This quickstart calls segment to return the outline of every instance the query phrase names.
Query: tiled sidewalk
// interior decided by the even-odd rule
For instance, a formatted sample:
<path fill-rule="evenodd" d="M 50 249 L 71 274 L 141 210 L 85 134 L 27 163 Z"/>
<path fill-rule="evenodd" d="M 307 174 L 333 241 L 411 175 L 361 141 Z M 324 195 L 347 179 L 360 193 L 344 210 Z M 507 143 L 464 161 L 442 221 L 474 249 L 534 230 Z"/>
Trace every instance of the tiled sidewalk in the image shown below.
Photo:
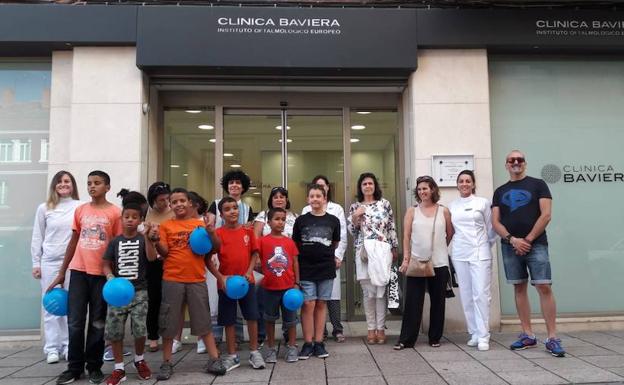
<path fill-rule="evenodd" d="M 397 337 L 390 338 L 387 345 L 367 346 L 363 337 L 350 337 L 344 345 L 328 341 L 327 346 L 331 356 L 325 360 L 314 358 L 292 364 L 285 363 L 280 352 L 279 363 L 266 366 L 266 370 L 254 370 L 249 367 L 246 353 L 241 354 L 241 367 L 220 378 L 204 373 L 202 369 L 208 356 L 196 354 L 194 344 L 186 344 L 183 350 L 175 355 L 175 372 L 173 377 L 163 384 L 179 385 L 184 384 L 251 384 L 308 385 L 427 384 L 521 384 L 624 383 L 624 331 L 584 332 L 562 334 L 561 338 L 568 354 L 565 358 L 556 358 L 549 355 L 540 344 L 537 348 L 516 352 L 509 351 L 507 347 L 516 337 L 508 333 L 492 335 L 491 351 L 480 352 L 465 345 L 466 335 L 454 334 L 448 335 L 440 348 L 432 348 L 421 342 L 415 348 L 396 352 L 391 348 Z M 65 363 L 50 365 L 46 364 L 39 345 L 8 346 L 0 343 L 0 384 L 22 385 L 54 384 L 55 377 L 65 369 Z M 128 379 L 124 384 L 154 384 L 156 380 L 140 381 L 136 379 L 134 368 L 130 363 L 127 367 Z M 159 353 L 146 353 L 146 359 L 155 373 L 158 369 L 161 357 Z M 111 372 L 113 366 L 107 362 L 102 370 L 107 374 Z M 75 384 L 87 384 L 88 380 L 82 379 Z M 128 357 L 129 364 L 133 357 Z"/>

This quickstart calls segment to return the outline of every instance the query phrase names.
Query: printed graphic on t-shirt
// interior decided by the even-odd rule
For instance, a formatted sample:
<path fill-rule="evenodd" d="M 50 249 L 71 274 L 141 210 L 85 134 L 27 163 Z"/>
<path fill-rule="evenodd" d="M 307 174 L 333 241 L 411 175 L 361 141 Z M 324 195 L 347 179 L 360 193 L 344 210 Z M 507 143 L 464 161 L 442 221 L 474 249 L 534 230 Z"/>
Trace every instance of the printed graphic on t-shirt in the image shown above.
<path fill-rule="evenodd" d="M 276 246 L 273 252 L 271 257 L 266 261 L 268 271 L 272 272 L 276 277 L 281 277 L 283 274 L 288 269 L 289 265 L 287 256 L 281 246 Z"/>
<path fill-rule="evenodd" d="M 245 234 L 243 237 L 243 239 L 245 247 L 248 247 L 249 246 L 250 238 L 248 234 Z"/>
<path fill-rule="evenodd" d="M 329 247 L 332 243 L 333 233 L 333 229 L 328 226 L 305 226 L 302 230 L 301 239 L 302 243 L 319 243 L 325 246 Z"/>
<path fill-rule="evenodd" d="M 103 247 L 107 242 L 106 228 L 110 226 L 109 218 L 105 216 L 85 215 L 81 217 L 80 225 L 81 231 L 79 241 L 79 246 L 84 249 L 93 250 L 97 250 Z"/>
<path fill-rule="evenodd" d="M 190 234 L 190 232 L 186 231 L 182 231 L 180 232 L 172 233 L 170 236 L 169 240 L 171 248 L 182 249 L 188 246 Z"/>
<path fill-rule="evenodd" d="M 140 240 L 127 240 L 118 242 L 118 249 L 117 270 L 118 276 L 132 280 L 139 278 Z"/>
<path fill-rule="evenodd" d="M 532 196 L 531 192 L 521 189 L 511 189 L 506 192 L 502 196 L 501 200 L 503 204 L 509 207 L 511 212 L 530 203 Z"/>

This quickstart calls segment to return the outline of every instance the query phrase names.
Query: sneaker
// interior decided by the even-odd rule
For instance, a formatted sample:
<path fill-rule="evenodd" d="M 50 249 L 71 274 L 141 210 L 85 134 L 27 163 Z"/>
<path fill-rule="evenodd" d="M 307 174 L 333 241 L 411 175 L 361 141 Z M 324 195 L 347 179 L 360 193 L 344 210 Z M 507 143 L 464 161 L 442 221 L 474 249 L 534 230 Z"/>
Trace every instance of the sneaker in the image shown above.
<path fill-rule="evenodd" d="M 265 362 L 261 353 L 257 350 L 250 352 L 249 362 L 253 369 L 264 369 L 266 366 Z"/>
<path fill-rule="evenodd" d="M 277 361 L 277 350 L 274 348 L 268 348 L 264 359 L 266 363 L 276 363 Z"/>
<path fill-rule="evenodd" d="M 82 375 L 82 373 L 78 372 L 73 372 L 69 370 L 65 370 L 65 371 L 61 373 L 59 377 L 57 378 L 56 383 L 58 385 L 68 384 L 72 383 L 76 380 L 80 379 Z"/>
<path fill-rule="evenodd" d="M 240 366 L 240 358 L 235 354 L 233 355 L 226 355 L 222 358 L 222 362 L 226 370 L 226 372 L 228 372 Z"/>
<path fill-rule="evenodd" d="M 478 342 L 477 347 L 478 350 L 481 351 L 488 351 L 489 349 L 489 343 L 487 342 Z"/>
<path fill-rule="evenodd" d="M 135 369 L 136 367 L 138 377 L 143 380 L 146 380 L 151 378 L 151 371 L 145 360 L 140 360 L 142 361 L 134 362 Z"/>
<path fill-rule="evenodd" d="M 227 370 L 222 360 L 218 358 L 216 359 L 209 359 L 209 360 L 206 366 L 206 372 L 211 374 L 218 375 L 223 375 L 225 374 Z"/>
<path fill-rule="evenodd" d="M 474 347 L 478 345 L 478 339 L 477 337 L 473 335 L 467 342 L 467 346 L 472 347 Z"/>
<path fill-rule="evenodd" d="M 205 354 L 207 351 L 206 347 L 202 339 L 198 339 L 197 342 L 197 354 Z"/>
<path fill-rule="evenodd" d="M 159 369 L 159 373 L 157 375 L 157 380 L 161 381 L 165 380 L 169 380 L 173 373 L 173 366 L 168 362 L 163 362 L 160 367 Z"/>
<path fill-rule="evenodd" d="M 529 336 L 525 333 L 521 333 L 518 337 L 518 340 L 511 344 L 510 347 L 511 350 L 521 350 L 535 347 L 537 344 L 537 340 L 535 336 L 531 337 Z"/>
<path fill-rule="evenodd" d="M 312 343 L 306 342 L 305 342 L 298 356 L 299 359 L 306 360 L 312 356 L 314 352 L 314 347 Z"/>
<path fill-rule="evenodd" d="M 107 379 L 106 382 L 107 385 L 117 385 L 124 381 L 127 379 L 125 371 L 121 369 L 115 369 Z"/>
<path fill-rule="evenodd" d="M 313 349 L 314 351 L 314 355 L 319 358 L 325 358 L 329 356 L 329 353 L 326 351 L 325 346 L 323 342 L 316 342 Z"/>
<path fill-rule="evenodd" d="M 289 363 L 297 362 L 299 358 L 296 346 L 287 346 L 287 348 L 285 356 L 285 361 Z"/>
<path fill-rule="evenodd" d="M 546 350 L 556 357 L 565 357 L 565 351 L 562 346 L 561 343 L 561 339 L 557 338 L 550 338 L 546 339 L 544 343 L 545 343 Z"/>
<path fill-rule="evenodd" d="M 124 348 L 123 351 L 123 356 L 129 356 L 133 353 L 129 350 Z"/>
<path fill-rule="evenodd" d="M 265 339 L 263 338 L 258 338 L 258 349 L 261 349 L 264 345 Z"/>
<path fill-rule="evenodd" d="M 182 343 L 179 341 L 174 339 L 173 341 L 172 350 L 172 354 L 174 354 L 182 350 Z"/>
<path fill-rule="evenodd" d="M 106 346 L 103 356 L 103 360 L 106 361 L 114 361 L 114 357 L 111 344 L 110 346 L 109 344 L 108 346 Z"/>
<path fill-rule="evenodd" d="M 51 364 L 58 363 L 60 359 L 59 353 L 55 351 L 52 351 L 47 354 L 46 362 L 49 364 Z"/>
<path fill-rule="evenodd" d="M 99 384 L 104 381 L 105 377 L 101 370 L 99 369 L 94 369 L 96 370 L 89 371 L 88 376 L 89 383 L 94 384 Z"/>

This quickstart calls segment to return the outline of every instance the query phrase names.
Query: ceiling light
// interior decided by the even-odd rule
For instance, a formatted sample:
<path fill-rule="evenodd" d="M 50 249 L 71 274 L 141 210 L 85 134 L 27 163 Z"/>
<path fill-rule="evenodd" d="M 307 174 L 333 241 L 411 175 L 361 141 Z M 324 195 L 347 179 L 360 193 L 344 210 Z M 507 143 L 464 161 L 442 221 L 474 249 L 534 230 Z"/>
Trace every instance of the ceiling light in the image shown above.
<path fill-rule="evenodd" d="M 261 195 L 261 192 L 254 192 L 253 195 Z"/>
<path fill-rule="evenodd" d="M 239 168 L 242 166 L 239 164 L 233 164 L 229 166 L 232 168 Z"/>
<path fill-rule="evenodd" d="M 213 130 L 214 128 L 214 126 L 207 124 L 202 124 L 198 126 L 199 129 L 206 130 Z"/>
<path fill-rule="evenodd" d="M 216 139 L 214 138 L 210 139 L 209 138 L 209 142 L 214 143 L 216 143 Z"/>
<path fill-rule="evenodd" d="M 257 188 L 257 187 L 252 185 L 252 186 L 249 187 L 250 190 L 256 190 Z"/>
<path fill-rule="evenodd" d="M 352 143 L 356 143 L 360 141 L 360 139 L 356 138 L 351 138 L 350 141 Z"/>
<path fill-rule="evenodd" d="M 173 168 L 180 168 L 180 165 L 178 164 L 171 164 L 170 167 Z"/>
<path fill-rule="evenodd" d="M 350 129 L 355 130 L 363 130 L 367 127 L 364 125 L 354 125 L 350 127 L 352 128 Z"/>
<path fill-rule="evenodd" d="M 357 111 L 357 114 L 366 115 L 371 114 L 371 112 L 369 111 Z"/>
<path fill-rule="evenodd" d="M 289 138 L 288 138 L 286 142 L 289 143 L 291 143 L 293 140 Z M 279 139 L 278 142 L 282 143 L 282 139 Z"/>
<path fill-rule="evenodd" d="M 235 156 L 231 153 L 224 153 L 223 156 L 226 157 L 232 157 Z"/>
<path fill-rule="evenodd" d="M 184 112 L 192 114 L 197 114 L 203 112 L 200 110 L 187 110 Z"/>
<path fill-rule="evenodd" d="M 188 177 L 188 173 L 184 173 L 183 175 L 184 177 Z"/>
<path fill-rule="evenodd" d="M 274 129 L 278 130 L 282 130 L 282 126 L 280 125 L 278 125 L 274 127 L 276 128 Z M 289 129 L 290 131 L 291 127 L 287 125 L 286 127 L 288 131 Z"/>

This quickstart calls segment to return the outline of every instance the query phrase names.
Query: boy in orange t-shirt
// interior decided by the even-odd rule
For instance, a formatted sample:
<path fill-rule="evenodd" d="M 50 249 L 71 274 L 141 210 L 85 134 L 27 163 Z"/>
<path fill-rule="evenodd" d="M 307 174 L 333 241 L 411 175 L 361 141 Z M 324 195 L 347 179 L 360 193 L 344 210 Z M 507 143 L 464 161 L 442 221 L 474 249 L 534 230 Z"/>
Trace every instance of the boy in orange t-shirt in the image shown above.
<path fill-rule="evenodd" d="M 259 256 L 259 252 L 255 236 L 252 228 L 244 227 L 238 223 L 239 210 L 237 201 L 229 196 L 220 200 L 218 208 L 225 222 L 223 226 L 217 229 L 216 233 L 221 242 L 221 246 L 218 250 L 219 269 L 212 262 L 207 266 L 217 280 L 219 300 L 218 311 L 218 324 L 225 327 L 228 355 L 222 358 L 227 371 L 240 367 L 240 359 L 236 353 L 235 328 L 237 309 L 237 303 L 240 307 L 243 317 L 247 322 L 250 344 L 250 355 L 249 362 L 254 369 L 265 369 L 265 363 L 262 355 L 258 350 L 257 336 L 258 332 L 258 309 L 255 292 L 253 271 Z M 227 276 L 240 275 L 245 277 L 249 283 L 249 288 L 245 296 L 237 300 L 229 298 L 224 292 Z"/>
<path fill-rule="evenodd" d="M 110 241 L 121 233 L 121 210 L 106 200 L 106 194 L 110 189 L 110 176 L 102 171 L 96 170 L 88 174 L 87 188 L 92 201 L 80 206 L 76 209 L 72 228 L 73 232 L 59 273 L 48 289 L 48 291 L 58 285 L 64 285 L 66 270 L 70 269 L 68 324 L 69 341 L 67 358 L 68 362 L 67 369 L 57 379 L 57 384 L 68 384 L 81 377 L 86 366 L 90 383 L 97 384 L 105 378 L 102 372 L 104 345 L 104 327 L 107 310 L 107 305 L 102 296 L 102 290 L 106 280 L 102 269 L 103 261 L 102 257 Z M 85 331 L 87 312 L 89 316 L 88 329 L 85 346 Z"/>
<path fill-rule="evenodd" d="M 206 370 L 210 373 L 222 376 L 226 371 L 218 356 L 218 352 L 212 332 L 208 293 L 205 278 L 205 267 L 209 260 L 210 254 L 198 255 L 193 252 L 189 245 L 190 234 L 197 228 L 205 229 L 211 239 L 214 250 L 219 248 L 220 243 L 214 232 L 214 227 L 192 216 L 191 204 L 188 191 L 182 188 L 176 188 L 171 191 L 170 198 L 170 206 L 176 217 L 165 221 L 160 224 L 159 235 L 154 232 L 149 236 L 155 243 L 157 252 L 164 258 L 163 267 L 162 296 L 160 311 L 160 334 L 163 340 L 163 362 L 157 376 L 157 380 L 168 380 L 173 373 L 173 367 L 171 363 L 173 340 L 177 334 L 181 320 L 183 305 L 187 303 L 190 317 L 191 334 L 202 338 L 210 357 Z"/>

